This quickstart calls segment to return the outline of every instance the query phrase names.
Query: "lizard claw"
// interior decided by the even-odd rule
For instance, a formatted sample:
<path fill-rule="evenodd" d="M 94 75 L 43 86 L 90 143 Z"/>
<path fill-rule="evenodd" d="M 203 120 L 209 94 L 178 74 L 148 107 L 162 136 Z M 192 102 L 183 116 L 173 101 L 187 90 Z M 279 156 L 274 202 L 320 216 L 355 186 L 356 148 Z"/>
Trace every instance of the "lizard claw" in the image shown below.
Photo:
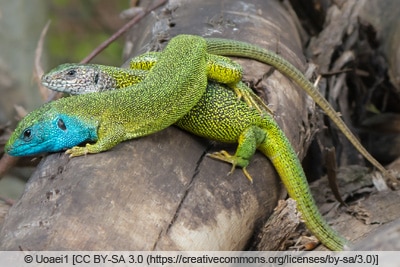
<path fill-rule="evenodd" d="M 239 83 L 234 85 L 230 85 L 230 86 L 233 90 L 237 96 L 238 101 L 239 101 L 243 100 L 250 108 L 255 109 L 263 116 L 266 112 L 273 116 L 273 111 L 265 104 L 263 100 L 247 87 L 242 83 Z"/>
<path fill-rule="evenodd" d="M 69 156 L 70 158 L 80 156 L 85 155 L 89 152 L 88 151 L 86 147 L 82 147 L 74 146 L 76 147 L 72 147 L 72 148 L 65 151 L 65 154 L 69 154 Z"/>
<path fill-rule="evenodd" d="M 235 164 L 234 156 L 230 155 L 227 151 L 223 150 L 222 150 L 218 152 L 208 153 L 207 156 L 211 158 L 212 158 L 226 162 L 233 164 Z"/>
<path fill-rule="evenodd" d="M 247 179 L 249 180 L 251 184 L 253 184 L 253 180 L 251 176 L 248 172 L 245 166 L 244 168 L 243 166 L 242 170 Z"/>
<path fill-rule="evenodd" d="M 231 175 L 234 171 L 236 168 L 236 167 L 240 161 L 240 160 L 241 159 L 234 155 L 230 155 L 227 151 L 223 150 L 221 150 L 221 151 L 207 154 L 208 157 L 223 161 L 228 163 L 232 164 L 232 168 L 231 169 L 229 173 L 228 171 L 228 175 Z M 253 183 L 253 180 L 249 173 L 247 172 L 246 167 L 242 167 L 242 170 L 247 179 L 251 182 L 249 183 Z"/>

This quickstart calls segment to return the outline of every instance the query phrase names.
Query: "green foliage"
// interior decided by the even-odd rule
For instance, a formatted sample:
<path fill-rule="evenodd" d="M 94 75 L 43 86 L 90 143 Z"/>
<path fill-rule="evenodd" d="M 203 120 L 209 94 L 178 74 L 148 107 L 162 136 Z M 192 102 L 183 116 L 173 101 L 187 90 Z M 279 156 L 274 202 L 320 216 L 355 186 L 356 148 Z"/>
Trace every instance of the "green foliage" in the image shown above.
<path fill-rule="evenodd" d="M 48 0 L 49 16 L 52 22 L 47 37 L 47 50 L 49 54 L 49 66 L 53 66 L 68 62 L 79 62 L 88 55 L 100 44 L 107 39 L 126 22 L 119 18 L 119 13 L 128 7 L 127 1 L 112 1 L 102 0 L 82 1 L 74 0 L 70 1 L 60 0 Z M 118 66 L 122 64 L 121 56 L 123 45 L 123 38 L 113 43 L 98 55 L 92 62 L 95 63 Z"/>

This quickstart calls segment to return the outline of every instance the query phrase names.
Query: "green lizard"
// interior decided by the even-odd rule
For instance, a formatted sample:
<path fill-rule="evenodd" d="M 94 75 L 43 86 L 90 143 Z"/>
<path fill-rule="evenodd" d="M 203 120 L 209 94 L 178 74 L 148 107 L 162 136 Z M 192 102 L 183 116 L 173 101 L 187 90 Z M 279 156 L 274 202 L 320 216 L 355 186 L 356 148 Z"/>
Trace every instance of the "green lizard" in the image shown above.
<path fill-rule="evenodd" d="M 110 148 L 121 141 L 145 135 L 162 129 L 167 124 L 158 117 L 162 115 L 172 122 L 170 114 L 156 114 L 157 112 L 166 113 L 170 111 L 176 114 L 176 109 L 187 109 L 186 103 L 179 102 L 182 106 L 176 106 L 171 97 L 165 97 L 169 101 L 164 101 L 165 93 L 157 92 L 161 90 L 172 91 L 176 85 L 182 94 L 182 84 L 177 82 L 172 78 L 184 79 L 191 76 L 188 70 L 181 71 L 186 68 L 181 59 L 193 54 L 193 50 L 184 52 L 182 56 L 172 55 L 173 48 L 178 49 L 170 44 L 176 42 L 174 37 L 163 52 L 147 77 L 138 85 L 134 85 L 124 90 L 83 95 L 62 99 L 45 105 L 30 114 L 22 120 L 6 145 L 6 151 L 12 155 L 19 156 L 44 152 L 58 151 L 67 148 L 74 147 L 67 150 L 73 157 L 87 153 L 96 153 Z M 287 153 L 281 157 L 267 148 L 261 149 L 267 146 L 264 142 L 258 146 L 267 156 L 271 156 L 273 162 L 289 191 L 304 209 L 302 214 L 305 219 L 312 221 L 307 223 L 309 227 L 330 249 L 343 249 L 343 240 L 331 231 L 322 220 L 314 205 L 307 200 L 303 201 L 300 191 L 307 194 L 308 188 L 303 175 L 300 180 L 293 178 L 293 171 L 287 170 L 286 164 L 296 164 L 292 158 L 296 158 L 295 154 L 286 159 Z M 309 83 L 300 72 L 286 61 L 271 52 L 240 42 L 218 39 L 206 40 L 206 51 L 201 50 L 200 54 L 217 53 L 245 56 L 269 63 L 295 80 L 298 84 L 302 85 L 303 79 Z M 234 130 L 247 133 L 243 136 L 231 136 L 232 140 L 247 144 L 247 139 L 252 140 L 249 145 L 240 145 L 235 156 L 231 156 L 223 152 L 214 154 L 214 157 L 221 159 L 243 168 L 247 166 L 250 157 L 246 155 L 252 154 L 262 138 L 264 130 L 249 130 L 249 136 L 247 130 L 233 125 Z M 168 59 L 174 63 L 182 63 L 177 75 L 167 67 Z M 277 150 L 280 145 L 285 149 L 285 144 L 279 141 L 279 135 L 276 143 L 270 147 Z M 155 73 L 160 76 L 169 76 L 163 79 L 164 83 L 158 82 Z M 230 99 L 218 98 L 218 93 L 214 101 L 226 101 L 229 105 Z M 94 146 L 87 143 L 85 148 L 75 146 L 87 142 L 95 142 Z M 154 91 L 153 95 L 141 85 L 145 84 Z M 225 141 L 220 133 L 216 133 L 216 140 Z M 205 127 L 203 130 L 212 138 L 213 133 Z M 227 83 L 235 87 L 238 83 L 228 81 Z M 192 58 L 188 58 L 187 64 L 192 65 Z M 197 71 L 207 69 L 203 64 Z M 207 61 L 204 56 L 200 56 L 200 61 Z M 214 110 L 216 117 L 223 115 Z M 332 108 L 331 116 L 337 116 Z M 275 142 L 273 133 L 270 142 Z M 167 80 L 173 80 L 171 87 Z M 183 87 L 187 88 L 187 83 L 183 82 Z M 208 71 L 199 71 L 204 75 Z M 300 188 L 306 186 L 306 192 Z M 162 89 L 161 83 L 167 89 Z M 199 86 L 200 92 L 203 87 Z M 91 110 L 91 114 L 86 113 Z"/>
<path fill-rule="evenodd" d="M 90 153 L 98 153 L 109 149 L 122 141 L 143 136 L 157 132 L 171 125 L 186 114 L 199 100 L 205 91 L 207 83 L 207 75 L 218 81 L 235 86 L 241 78 L 241 71 L 240 66 L 227 58 L 209 54 L 206 52 L 207 45 L 204 38 L 191 35 L 179 35 L 172 39 L 162 53 L 158 63 L 141 83 L 133 86 L 134 94 L 127 90 L 121 91 L 107 92 L 103 95 L 95 94 L 84 95 L 70 99 L 64 99 L 46 104 L 26 116 L 19 124 L 6 145 L 6 151 L 13 156 L 19 156 L 32 155 L 43 152 L 54 152 L 69 148 L 66 152 L 72 156 L 78 156 Z M 53 127 L 55 131 L 64 130 L 68 124 L 77 126 L 70 130 L 68 135 L 54 136 Z M 207 61 L 216 62 L 223 62 L 218 66 L 211 67 L 212 73 L 207 73 Z M 76 145 L 93 140 L 93 144 L 88 143 L 83 148 Z M 91 130 L 80 131 L 84 127 Z"/>
<path fill-rule="evenodd" d="M 267 64 L 272 66 L 285 75 L 290 78 L 308 94 L 325 112 L 360 153 L 374 166 L 379 170 L 394 183 L 398 180 L 386 170 L 363 146 L 350 130 L 325 98 L 321 94 L 318 90 L 298 69 L 285 59 L 273 52 L 248 43 L 226 39 L 214 38 L 205 38 L 207 45 L 207 53 L 229 56 L 234 56 L 250 58 Z M 51 71 L 41 79 L 48 88 L 58 91 L 60 87 L 59 82 L 61 81 L 68 86 L 77 88 L 74 90 L 80 90 L 80 84 L 76 84 L 72 76 L 71 82 L 63 78 L 68 78 L 64 71 L 67 69 L 64 65 Z M 150 69 L 158 60 L 159 52 L 149 52 L 131 60 L 130 67 L 136 69 Z M 242 87 L 235 90 L 238 96 L 244 96 L 244 99 L 252 106 L 257 108 L 260 103 L 266 110 L 270 110 L 256 97 L 251 97 L 245 88 Z M 123 88 L 124 77 L 117 77 L 114 82 Z M 213 64 L 208 64 L 208 73 L 212 68 Z M 108 74 L 113 72 L 113 67 L 109 67 Z M 91 84 L 92 88 L 96 91 L 95 85 Z M 59 75 L 60 79 L 56 79 Z M 250 100 L 255 99 L 255 101 Z"/>
<path fill-rule="evenodd" d="M 231 143 L 239 143 L 235 155 L 230 155 L 224 151 L 214 153 L 209 155 L 213 158 L 232 163 L 232 172 L 236 166 L 242 167 L 244 174 L 251 180 L 251 176 L 245 170 L 257 148 L 271 160 L 287 189 L 290 196 L 297 201 L 298 208 L 311 232 L 316 235 L 319 240 L 329 248 L 333 250 L 342 250 L 347 241 L 338 235 L 322 218 L 314 202 L 307 184 L 306 178 L 295 152 L 286 137 L 272 117 L 267 113 L 261 114 L 241 101 L 237 101 L 235 93 L 218 84 L 209 82 L 206 93 L 191 111 L 175 123 L 178 127 L 205 138 Z M 91 92 L 98 92 L 125 87 L 140 81 L 145 75 L 145 71 L 130 69 L 126 69 L 90 64 L 86 65 L 70 64 L 64 64 L 42 78 L 45 85 L 51 81 L 50 76 L 58 80 L 58 91 L 75 94 L 85 94 Z M 118 82 L 119 77 L 129 77 L 122 83 Z"/>

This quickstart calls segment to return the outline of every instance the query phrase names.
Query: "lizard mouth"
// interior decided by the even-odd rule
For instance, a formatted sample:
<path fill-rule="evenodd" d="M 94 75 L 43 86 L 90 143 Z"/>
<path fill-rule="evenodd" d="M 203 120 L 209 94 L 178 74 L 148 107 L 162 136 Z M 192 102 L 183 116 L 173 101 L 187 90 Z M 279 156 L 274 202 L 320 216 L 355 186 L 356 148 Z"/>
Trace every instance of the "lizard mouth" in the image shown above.
<path fill-rule="evenodd" d="M 50 77 L 49 77 L 45 75 L 43 77 L 42 75 L 41 81 L 42 85 L 49 88 L 51 85 L 51 81 Z"/>
<path fill-rule="evenodd" d="M 11 155 L 13 147 L 11 146 L 6 146 L 5 148 L 5 152 L 10 155 Z"/>
<path fill-rule="evenodd" d="M 23 153 L 21 154 L 27 155 L 23 152 L 26 151 L 26 149 L 22 150 L 18 150 L 14 148 L 17 148 L 13 145 L 6 145 L 5 150 L 5 151 L 8 155 L 17 157 L 20 156 L 21 152 Z"/>

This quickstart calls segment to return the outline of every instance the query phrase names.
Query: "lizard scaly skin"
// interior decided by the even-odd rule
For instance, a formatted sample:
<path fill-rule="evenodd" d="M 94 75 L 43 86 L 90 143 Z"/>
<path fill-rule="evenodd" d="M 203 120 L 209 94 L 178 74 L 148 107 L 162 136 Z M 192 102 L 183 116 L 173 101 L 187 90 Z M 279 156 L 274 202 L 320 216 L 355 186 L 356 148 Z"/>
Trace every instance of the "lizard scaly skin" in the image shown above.
<path fill-rule="evenodd" d="M 72 156 L 80 156 L 89 153 L 98 153 L 109 149 L 122 141 L 139 137 L 154 133 L 171 125 L 186 114 L 199 100 L 204 93 L 207 85 L 207 75 L 211 75 L 219 81 L 234 85 L 241 80 L 241 70 L 236 68 L 232 71 L 222 66 L 215 69 L 219 74 L 214 74 L 207 73 L 207 61 L 218 56 L 207 54 L 206 49 L 206 43 L 204 38 L 191 35 L 179 35 L 172 39 L 164 50 L 157 65 L 153 67 L 145 79 L 141 82 L 124 91 L 110 91 L 103 94 L 90 94 L 82 95 L 69 99 L 65 98 L 46 104 L 30 113 L 19 123 L 6 145 L 6 152 L 12 156 L 22 156 L 38 154 L 45 151 L 54 152 L 69 148 L 66 152 Z M 226 58 L 220 57 L 229 67 L 240 66 Z M 87 142 L 86 147 L 80 147 L 76 145 Z"/>
<path fill-rule="evenodd" d="M 272 66 L 285 75 L 290 78 L 314 100 L 331 119 L 354 146 L 369 162 L 379 170 L 394 183 L 398 180 L 386 170 L 364 147 L 354 135 L 325 98 L 321 94 L 315 86 L 295 67 L 285 59 L 273 52 L 248 43 L 234 40 L 217 38 L 205 38 L 207 46 L 207 53 L 226 56 L 235 56 L 249 58 L 265 63 Z M 133 68 L 150 69 L 157 62 L 159 53 L 155 52 L 149 52 L 132 60 L 130 67 Z M 49 79 L 47 85 L 50 89 L 57 90 L 57 83 L 53 88 L 52 84 L 54 80 Z M 263 101 L 257 100 L 250 104 L 255 107 Z M 212 65 L 214 64 L 208 64 L 208 71 Z M 251 97 L 245 97 L 245 100 L 252 99 Z M 46 82 L 46 75 L 42 80 Z M 222 83 L 230 83 L 224 81 Z M 238 94 L 243 91 L 242 89 Z"/>
<path fill-rule="evenodd" d="M 273 52 L 244 42 L 217 38 L 206 38 L 208 52 L 214 54 L 228 56 L 234 56 L 250 58 L 268 64 L 272 66 L 285 75 L 290 78 L 301 88 L 315 101 L 337 126 L 340 130 L 363 156 L 374 166 L 378 169 L 388 178 L 394 183 L 398 180 L 386 170 L 364 147 L 354 135 L 325 98 L 313 84 L 295 67 L 285 59 Z"/>
<path fill-rule="evenodd" d="M 153 133 L 162 129 L 175 122 L 183 128 L 187 125 L 187 129 L 209 138 L 214 139 L 211 127 L 205 127 L 200 124 L 198 129 L 190 123 L 181 124 L 179 114 L 185 115 L 195 103 L 190 108 L 186 101 L 193 103 L 198 94 L 193 92 L 196 88 L 203 94 L 203 77 L 211 77 L 206 72 L 209 53 L 240 56 L 252 58 L 271 65 L 291 78 L 311 95 L 366 158 L 387 175 L 386 170 L 370 156 L 326 101 L 305 77 L 287 61 L 273 53 L 249 44 L 230 40 L 218 39 L 207 39 L 204 46 L 204 39 L 200 37 L 179 36 L 172 39 L 167 47 L 161 54 L 157 62 L 143 82 L 125 89 L 107 92 L 100 94 L 95 93 L 62 99 L 45 105 L 22 120 L 6 146 L 6 151 L 12 155 L 25 155 L 62 150 L 74 146 L 66 152 L 76 157 L 87 153 L 96 153 L 109 149 L 121 141 Z M 232 129 L 239 131 L 240 135 L 230 133 L 227 140 L 217 131 L 215 135 L 216 140 L 239 142 L 238 150 L 233 157 L 225 152 L 215 153 L 213 157 L 229 162 L 245 169 L 256 148 L 260 149 L 273 163 L 288 189 L 289 194 L 298 201 L 303 217 L 308 220 L 307 225 L 322 242 L 332 249 L 338 250 L 343 248 L 344 241 L 326 225 L 313 204 L 304 175 L 299 179 L 294 179 L 302 170 L 295 153 L 289 143 L 285 143 L 275 127 L 269 128 L 272 124 L 260 125 L 248 125 L 248 128 L 243 128 L 233 123 Z M 188 39 L 199 42 L 200 48 L 188 51 Z M 216 101 L 227 101 L 228 105 L 234 100 L 217 95 L 210 98 Z M 234 88 L 239 84 L 237 80 L 225 80 L 220 80 Z M 213 110 L 206 119 L 213 120 L 212 115 L 219 119 L 222 114 Z M 97 142 L 93 145 L 87 143 L 85 148 L 75 146 L 83 142 Z M 231 119 L 243 120 L 241 114 L 232 114 Z M 196 113 L 206 112 L 207 106 L 203 106 Z M 216 130 L 226 131 L 217 125 Z M 211 93 L 207 90 L 204 97 Z M 194 99 L 186 99 L 189 95 Z"/>
<path fill-rule="evenodd" d="M 235 155 L 230 155 L 224 151 L 214 153 L 209 156 L 232 164 L 232 171 L 235 166 L 241 167 L 247 177 L 251 179 L 246 170 L 248 164 L 256 149 L 260 151 L 271 160 L 287 189 L 290 196 L 297 201 L 298 208 L 309 230 L 317 236 L 322 243 L 332 250 L 342 250 L 346 241 L 341 237 L 324 221 L 315 204 L 308 186 L 306 178 L 296 154 L 287 138 L 272 117 L 266 113 L 261 114 L 238 99 L 234 93 L 218 84 L 209 82 L 206 93 L 191 111 L 174 124 L 179 127 L 192 133 L 210 139 L 230 143 L 239 143 Z M 124 69 L 106 66 L 94 65 L 63 64 L 43 77 L 44 85 L 50 84 L 59 91 L 67 93 L 78 94 L 122 88 L 126 85 L 128 81 L 134 83 L 143 78 L 144 71 L 133 69 Z M 112 77 L 130 77 L 123 82 Z M 113 83 L 113 87 L 108 85 Z"/>

